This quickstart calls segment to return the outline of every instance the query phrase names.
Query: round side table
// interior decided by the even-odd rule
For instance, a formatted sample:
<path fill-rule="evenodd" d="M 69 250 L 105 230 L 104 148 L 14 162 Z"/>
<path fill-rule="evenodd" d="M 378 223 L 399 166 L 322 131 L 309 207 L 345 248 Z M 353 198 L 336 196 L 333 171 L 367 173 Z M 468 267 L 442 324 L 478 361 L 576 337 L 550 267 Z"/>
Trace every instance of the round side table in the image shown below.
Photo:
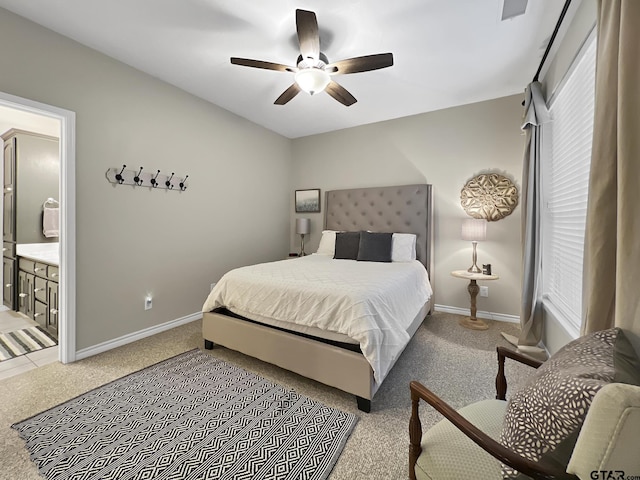
<path fill-rule="evenodd" d="M 464 327 L 476 330 L 484 330 L 488 329 L 488 325 L 484 321 L 477 319 L 476 315 L 477 311 L 476 304 L 476 298 L 479 291 L 479 286 L 477 285 L 477 281 L 490 280 L 496 280 L 500 277 L 496 275 L 487 275 L 480 273 L 472 273 L 465 270 L 457 270 L 451 272 L 451 275 L 458 278 L 467 279 L 470 281 L 467 289 L 470 295 L 470 317 L 465 317 L 458 322 Z"/>

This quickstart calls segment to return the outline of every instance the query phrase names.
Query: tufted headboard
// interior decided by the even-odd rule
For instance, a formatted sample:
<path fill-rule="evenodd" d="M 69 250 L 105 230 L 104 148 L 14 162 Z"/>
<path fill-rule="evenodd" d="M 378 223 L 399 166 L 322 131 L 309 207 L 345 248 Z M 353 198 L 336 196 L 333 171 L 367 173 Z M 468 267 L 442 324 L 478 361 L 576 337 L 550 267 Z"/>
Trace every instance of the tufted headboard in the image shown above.
<path fill-rule="evenodd" d="M 426 184 L 335 190 L 326 192 L 325 213 L 325 229 L 349 231 L 368 230 L 378 232 L 412 233 L 417 235 L 416 244 L 416 258 L 425 265 L 433 283 L 434 265 L 434 242 L 432 186 Z"/>

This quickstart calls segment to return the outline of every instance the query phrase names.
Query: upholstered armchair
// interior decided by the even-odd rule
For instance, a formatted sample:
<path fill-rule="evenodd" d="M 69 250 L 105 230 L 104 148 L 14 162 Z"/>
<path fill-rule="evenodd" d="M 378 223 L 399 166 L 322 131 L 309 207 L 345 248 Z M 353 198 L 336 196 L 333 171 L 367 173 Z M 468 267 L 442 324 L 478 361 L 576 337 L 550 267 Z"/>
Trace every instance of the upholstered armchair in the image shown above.
<path fill-rule="evenodd" d="M 412 410 L 410 425 L 409 479 L 414 480 L 468 479 L 487 480 L 507 478 L 562 479 L 640 478 L 640 449 L 637 445 L 640 437 L 640 361 L 620 329 L 610 329 L 611 334 L 591 335 L 572 342 L 544 363 L 504 347 L 497 347 L 498 373 L 496 379 L 496 399 L 480 401 L 457 411 L 417 381 L 410 383 Z M 507 384 L 504 367 L 506 357 L 539 369 L 521 390 L 506 402 Z M 419 414 L 419 404 L 422 399 L 446 417 L 423 434 Z M 541 424 L 526 426 L 536 414 L 542 412 Z M 567 438 L 548 431 L 549 425 L 560 428 Z M 540 438 L 524 438 L 527 428 L 537 433 Z M 563 409 L 569 407 L 569 416 Z M 578 401 L 570 395 L 578 395 Z"/>

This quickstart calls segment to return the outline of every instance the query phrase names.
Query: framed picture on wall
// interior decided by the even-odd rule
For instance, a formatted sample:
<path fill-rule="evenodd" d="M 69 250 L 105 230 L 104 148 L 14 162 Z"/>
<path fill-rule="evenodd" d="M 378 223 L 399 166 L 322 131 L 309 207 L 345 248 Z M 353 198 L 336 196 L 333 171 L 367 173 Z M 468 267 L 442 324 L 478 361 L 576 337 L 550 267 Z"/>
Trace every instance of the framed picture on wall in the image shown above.
<path fill-rule="evenodd" d="M 295 213 L 315 213 L 320 212 L 320 189 L 308 189 L 304 190 L 295 190 Z"/>

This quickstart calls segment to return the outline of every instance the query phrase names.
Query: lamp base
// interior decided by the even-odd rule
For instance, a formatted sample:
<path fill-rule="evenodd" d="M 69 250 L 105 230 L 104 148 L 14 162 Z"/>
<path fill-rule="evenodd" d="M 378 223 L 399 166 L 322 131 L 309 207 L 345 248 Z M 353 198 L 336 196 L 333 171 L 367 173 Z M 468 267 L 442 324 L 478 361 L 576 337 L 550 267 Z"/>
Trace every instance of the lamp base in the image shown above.
<path fill-rule="evenodd" d="M 306 256 L 306 254 L 304 250 L 304 234 L 301 234 L 301 247 L 299 255 L 299 257 Z"/>
<path fill-rule="evenodd" d="M 489 328 L 488 324 L 481 320 L 477 319 L 473 320 L 469 317 L 465 317 L 459 320 L 460 325 L 466 328 L 474 330 L 486 330 Z"/>
<path fill-rule="evenodd" d="M 477 265 L 477 250 L 476 252 L 477 241 L 472 241 L 473 250 L 472 257 L 472 265 L 467 271 L 471 273 L 482 273 L 482 271 Z"/>

